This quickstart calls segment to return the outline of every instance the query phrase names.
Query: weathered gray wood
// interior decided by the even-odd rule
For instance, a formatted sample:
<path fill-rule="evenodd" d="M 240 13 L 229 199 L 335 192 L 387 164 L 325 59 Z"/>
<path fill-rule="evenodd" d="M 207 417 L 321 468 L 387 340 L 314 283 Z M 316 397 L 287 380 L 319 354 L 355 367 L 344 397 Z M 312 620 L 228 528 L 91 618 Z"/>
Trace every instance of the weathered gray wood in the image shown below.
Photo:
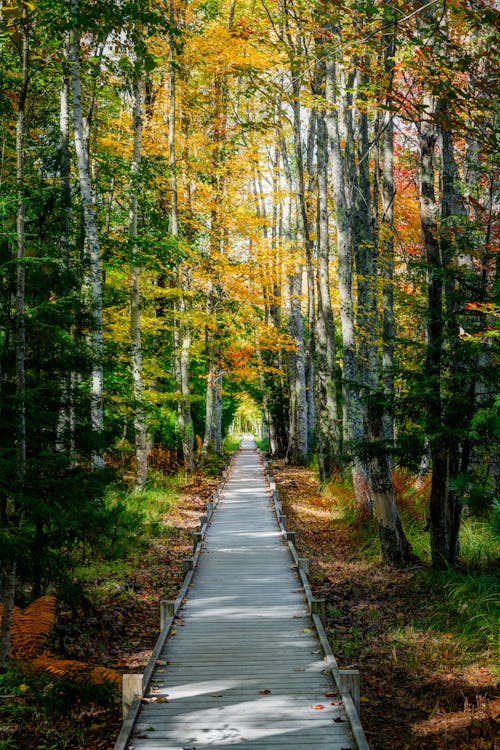
<path fill-rule="evenodd" d="M 357 712 L 360 716 L 360 672 L 356 669 L 341 669 L 339 673 L 340 679 L 340 688 L 342 694 L 346 693 L 351 697 Z"/>
<path fill-rule="evenodd" d="M 323 599 L 317 599 L 315 598 L 310 601 L 310 608 L 311 614 L 315 614 L 319 616 L 322 623 L 324 625 L 326 621 L 326 601 Z"/>
<path fill-rule="evenodd" d="M 193 570 L 193 559 L 191 558 L 185 558 L 183 561 L 183 572 L 184 576 L 187 576 L 189 572 Z"/>
<path fill-rule="evenodd" d="M 299 558 L 299 569 L 303 571 L 305 575 L 309 575 L 310 568 L 310 564 L 308 559 L 306 558 Z"/>
<path fill-rule="evenodd" d="M 143 674 L 124 674 L 122 677 L 122 711 L 123 719 L 126 719 L 130 709 L 134 701 L 142 698 L 143 682 Z"/>
<path fill-rule="evenodd" d="M 175 612 L 175 601 L 169 600 L 160 600 L 160 631 L 163 631 L 168 620 L 174 616 Z"/>
<path fill-rule="evenodd" d="M 199 545 L 189 566 L 180 599 L 175 602 L 176 616 L 150 679 L 145 703 L 141 706 L 130 744 L 138 750 L 192 747 L 215 750 L 238 744 L 256 750 L 338 750 L 356 747 L 344 705 L 331 679 L 331 667 L 313 626 L 318 614 L 309 615 L 309 601 L 314 599 L 310 591 L 306 600 L 301 576 L 307 580 L 294 547 L 280 529 L 274 500 L 256 450 L 241 450 L 236 456 L 205 535 L 203 545 Z"/>

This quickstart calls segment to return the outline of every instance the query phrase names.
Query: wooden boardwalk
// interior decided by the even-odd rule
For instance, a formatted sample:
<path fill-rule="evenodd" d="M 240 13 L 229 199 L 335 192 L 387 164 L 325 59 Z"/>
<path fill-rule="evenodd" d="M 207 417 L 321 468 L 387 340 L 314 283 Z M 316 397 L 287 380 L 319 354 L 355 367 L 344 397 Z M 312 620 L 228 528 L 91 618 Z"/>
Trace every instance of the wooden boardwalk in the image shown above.
<path fill-rule="evenodd" d="M 136 750 L 226 750 L 230 748 L 248 748 L 252 750 L 322 750 L 353 750 L 361 746 L 353 733 L 341 700 L 323 657 L 323 652 L 309 612 L 297 568 L 277 520 L 271 493 L 260 456 L 253 441 L 246 440 L 234 458 L 230 474 L 206 533 L 193 577 L 161 650 L 156 653 L 154 670 L 125 747 Z"/>

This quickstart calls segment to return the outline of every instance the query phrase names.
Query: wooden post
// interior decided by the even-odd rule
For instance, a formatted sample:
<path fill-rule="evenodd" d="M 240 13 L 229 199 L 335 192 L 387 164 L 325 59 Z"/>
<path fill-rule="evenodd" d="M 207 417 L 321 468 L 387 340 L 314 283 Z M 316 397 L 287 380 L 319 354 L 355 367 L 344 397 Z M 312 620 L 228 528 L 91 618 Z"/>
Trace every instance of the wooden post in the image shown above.
<path fill-rule="evenodd" d="M 167 620 L 174 616 L 175 601 L 171 600 L 160 600 L 160 631 L 163 631 Z"/>
<path fill-rule="evenodd" d="M 299 569 L 300 569 L 307 575 L 309 575 L 310 566 L 309 564 L 309 560 L 306 558 L 299 558 Z"/>
<path fill-rule="evenodd" d="M 292 542 L 290 543 L 295 543 L 296 532 L 294 531 L 287 531 L 286 534 L 287 541 Z"/>
<path fill-rule="evenodd" d="M 270 482 L 269 485 L 273 495 L 276 490 L 276 483 L 274 482 Z"/>
<path fill-rule="evenodd" d="M 340 683 L 340 687 L 341 693 L 346 693 L 350 695 L 356 708 L 358 715 L 360 715 L 360 673 L 358 669 L 339 669 Z"/>
<path fill-rule="evenodd" d="M 311 614 L 317 614 L 320 618 L 323 625 L 325 624 L 326 620 L 326 603 L 324 599 L 311 599 L 310 606 Z"/>
<path fill-rule="evenodd" d="M 123 674 L 122 679 L 122 715 L 124 720 L 125 720 L 134 700 L 142 698 L 143 680 L 143 674 Z"/>
<path fill-rule="evenodd" d="M 284 530 L 286 527 L 286 515 L 280 513 L 279 518 L 279 522 L 282 526 Z"/>
<path fill-rule="evenodd" d="M 208 502 L 207 503 L 207 513 L 209 517 L 212 514 L 213 510 L 213 503 L 214 502 L 210 501 Z"/>
<path fill-rule="evenodd" d="M 193 547 L 195 551 L 197 547 L 201 542 L 202 540 L 202 536 L 201 532 L 193 532 L 192 536 L 193 538 Z"/>
<path fill-rule="evenodd" d="M 200 523 L 203 528 L 203 525 L 207 524 L 208 520 L 208 516 L 206 515 L 202 515 L 200 518 Z"/>
<path fill-rule="evenodd" d="M 183 574 L 185 578 L 188 574 L 193 568 L 193 559 L 191 558 L 185 558 L 183 561 Z"/>

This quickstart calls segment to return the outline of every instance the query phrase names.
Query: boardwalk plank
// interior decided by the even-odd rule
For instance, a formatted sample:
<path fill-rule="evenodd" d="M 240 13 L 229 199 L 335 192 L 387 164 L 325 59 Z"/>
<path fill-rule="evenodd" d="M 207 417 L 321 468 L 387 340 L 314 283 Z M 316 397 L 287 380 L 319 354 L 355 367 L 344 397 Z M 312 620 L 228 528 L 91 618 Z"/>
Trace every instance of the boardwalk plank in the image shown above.
<path fill-rule="evenodd" d="M 253 750 L 327 750 L 342 750 L 356 748 L 342 703 L 334 698 L 336 691 L 323 659 L 323 653 L 310 616 L 298 573 L 276 519 L 270 490 L 257 451 L 250 449 L 239 452 L 207 529 L 193 578 L 173 625 L 175 633 L 167 638 L 151 681 L 145 704 L 141 706 L 129 747 L 138 750 L 161 750 L 249 748 Z"/>

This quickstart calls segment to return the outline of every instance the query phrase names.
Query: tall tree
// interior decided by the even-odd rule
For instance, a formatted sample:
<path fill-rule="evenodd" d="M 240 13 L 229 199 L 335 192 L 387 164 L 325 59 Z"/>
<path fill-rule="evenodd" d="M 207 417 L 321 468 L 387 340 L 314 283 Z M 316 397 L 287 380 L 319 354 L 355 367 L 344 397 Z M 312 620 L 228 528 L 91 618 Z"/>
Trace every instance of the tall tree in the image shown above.
<path fill-rule="evenodd" d="M 142 39 L 139 39 L 136 45 L 136 56 L 133 83 L 133 112 L 132 116 L 133 138 L 133 151 L 131 169 L 129 220 L 129 231 L 131 262 L 130 289 L 130 327 L 131 349 L 131 367 L 134 401 L 134 422 L 136 469 L 136 484 L 142 486 L 147 479 L 148 471 L 147 433 L 144 400 L 142 335 L 141 328 L 141 290 L 140 283 L 141 271 L 138 238 L 138 216 L 142 143 L 142 121 L 143 57 L 141 53 Z"/>
<path fill-rule="evenodd" d="M 17 486 L 14 494 L 11 518 L 2 518 L 2 522 L 10 522 L 11 530 L 11 543 L 6 555 L 2 557 L 2 577 L 3 607 L 0 634 L 0 672 L 5 669 L 10 647 L 13 609 L 15 600 L 17 561 L 17 552 L 12 541 L 20 527 L 24 511 L 23 504 L 24 487 L 26 476 L 27 435 L 26 416 L 26 337 L 25 314 L 26 276 L 26 210 L 25 155 L 27 129 L 26 118 L 27 100 L 29 87 L 30 49 L 30 20 L 28 6 L 23 2 L 19 14 L 19 30 L 21 41 L 21 83 L 18 97 L 16 127 L 16 182 L 17 204 L 16 230 L 17 242 L 16 265 L 15 339 L 16 418 L 16 474 Z M 2 502 L 2 516 L 7 516 L 7 504 Z"/>
<path fill-rule="evenodd" d="M 178 406 L 178 421 L 182 444 L 184 463 L 187 471 L 192 472 L 194 468 L 194 431 L 191 410 L 190 365 L 190 353 L 192 341 L 192 332 L 188 312 L 188 303 L 185 288 L 188 276 L 181 262 L 177 265 L 175 282 L 178 296 L 174 304 L 174 368 L 179 399 Z M 180 239 L 178 208 L 178 192 L 176 146 L 177 98 L 176 83 L 177 77 L 176 44 L 174 33 L 176 20 L 174 7 L 171 3 L 170 14 L 169 50 L 170 58 L 169 83 L 169 99 L 170 103 L 168 140 L 171 196 L 170 219 L 170 233 L 177 243 Z"/>
<path fill-rule="evenodd" d="M 92 195 L 88 152 L 86 143 L 83 119 L 80 56 L 80 11 L 79 0 L 71 0 L 72 27 L 70 32 L 69 59 L 71 70 L 74 140 L 78 178 L 81 193 L 85 239 L 88 250 L 92 320 L 91 420 L 95 444 L 92 454 L 92 464 L 95 469 L 102 469 L 104 465 L 103 437 L 104 423 L 103 320 L 102 272 L 100 241 L 97 228 L 94 204 Z"/>

